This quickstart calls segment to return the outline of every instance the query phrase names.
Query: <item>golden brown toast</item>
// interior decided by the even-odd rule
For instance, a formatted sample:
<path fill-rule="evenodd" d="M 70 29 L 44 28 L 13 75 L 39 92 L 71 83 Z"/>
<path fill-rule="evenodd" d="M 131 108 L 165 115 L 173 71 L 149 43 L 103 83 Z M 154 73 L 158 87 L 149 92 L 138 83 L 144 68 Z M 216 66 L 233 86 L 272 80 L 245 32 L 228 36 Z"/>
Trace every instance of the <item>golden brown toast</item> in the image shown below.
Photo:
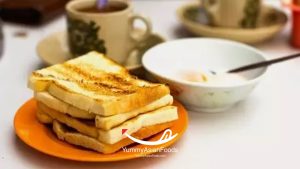
<path fill-rule="evenodd" d="M 101 142 L 94 138 L 72 131 L 68 131 L 68 129 L 62 124 L 55 120 L 53 122 L 53 130 L 56 134 L 60 140 L 63 140 L 71 144 L 79 146 L 96 151 L 106 154 L 108 154 L 116 152 L 122 148 L 131 144 L 134 143 L 133 141 L 128 138 L 126 138 L 114 144 L 106 144 Z M 158 124 L 141 128 L 141 129 L 136 132 L 132 134 L 132 136 L 138 139 L 144 139 L 152 136 L 174 125 L 174 122 L 165 122 L 167 123 Z"/>
<path fill-rule="evenodd" d="M 36 92 L 47 91 L 55 97 L 71 105 L 83 110 L 104 116 L 109 116 L 122 113 L 125 113 L 144 106 L 166 95 L 170 94 L 169 88 L 162 84 L 157 84 L 144 81 L 130 75 L 126 69 L 99 53 L 95 52 L 91 52 L 85 55 L 66 62 L 62 64 L 59 64 L 33 72 L 29 79 L 29 87 Z"/>
<path fill-rule="evenodd" d="M 126 113 L 118 114 L 110 116 L 102 116 L 93 114 L 86 111 L 84 111 L 62 101 L 50 95 L 49 93 L 45 92 L 39 92 L 35 93 L 35 99 L 39 102 L 43 103 L 44 104 L 50 108 L 60 112 L 63 113 L 67 114 L 75 118 L 95 120 L 95 126 L 98 128 L 105 130 L 109 130 L 114 127 L 119 125 L 129 119 L 135 117 L 140 114 L 148 112 L 165 106 L 170 105 L 173 103 L 173 98 L 171 95 L 167 95 L 145 106 Z"/>
<path fill-rule="evenodd" d="M 36 116 L 37 119 L 42 123 L 47 124 L 51 124 L 53 122 L 53 118 L 52 118 L 48 115 L 45 113 L 41 111 L 43 110 L 37 109 Z"/>
<path fill-rule="evenodd" d="M 37 102 L 38 111 L 49 118 L 56 120 L 72 128 L 78 132 L 84 135 L 92 137 L 104 143 L 109 144 L 114 144 L 123 139 L 125 135 L 122 135 L 122 129 L 128 129 L 127 131 L 128 135 L 133 133 L 144 127 L 167 122 L 173 121 L 178 119 L 177 108 L 173 106 L 166 106 L 158 109 L 138 116 L 129 120 L 110 130 L 106 131 L 95 127 L 95 124 L 93 120 L 80 120 L 72 117 L 64 113 L 59 112 L 48 107 L 42 103 Z M 39 120 L 43 122 L 45 118 Z"/>
<path fill-rule="evenodd" d="M 73 117 L 81 119 L 88 119 L 92 120 L 95 119 L 96 115 L 92 113 L 85 111 L 73 106 L 58 99 L 51 95 L 47 92 L 35 92 L 34 95 L 34 97 L 37 101 L 42 103 L 46 105 L 51 108 L 63 113 L 67 114 Z"/>

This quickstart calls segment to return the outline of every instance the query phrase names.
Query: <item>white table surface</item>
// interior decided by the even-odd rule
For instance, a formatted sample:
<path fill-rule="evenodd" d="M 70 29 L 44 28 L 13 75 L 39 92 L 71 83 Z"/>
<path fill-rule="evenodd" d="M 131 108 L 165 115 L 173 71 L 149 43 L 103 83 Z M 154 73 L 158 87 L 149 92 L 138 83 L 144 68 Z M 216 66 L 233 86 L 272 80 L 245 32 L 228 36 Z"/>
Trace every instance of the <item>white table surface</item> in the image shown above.
<path fill-rule="evenodd" d="M 43 168 L 48 169 L 59 168 L 98 168 L 123 168 L 168 168 L 172 169 L 179 168 L 191 168 L 214 169 L 220 168 L 237 169 L 269 168 L 276 169 L 283 168 L 300 169 L 300 98 L 300 60 L 289 61 L 272 67 L 263 81 L 248 98 L 229 111 L 218 114 L 208 114 L 193 112 L 189 112 L 189 127 L 183 138 L 174 145 L 180 152 L 167 154 L 165 158 L 146 158 L 121 162 L 109 163 L 83 163 L 64 160 L 45 155 L 31 148 L 18 139 L 14 133 L 13 122 L 15 111 L 27 100 L 32 97 L 32 92 L 26 87 L 27 79 L 30 72 L 44 66 L 36 54 L 35 48 L 38 41 L 50 33 L 64 29 L 66 20 L 62 17 L 42 27 L 26 27 L 18 25 L 6 24 L 4 28 L 5 38 L 5 51 L 0 63 L 0 118 L 0 169 L 30 169 Z M 136 11 L 140 12 L 151 17 L 154 24 L 154 30 L 171 39 L 183 37 L 189 34 L 181 27 L 175 16 L 175 9 L 185 1 L 178 0 L 167 0 L 163 2 L 152 0 L 135 1 Z M 288 43 L 289 35 L 289 25 L 285 30 L 273 40 L 257 46 L 271 58 L 285 55 L 300 51 L 290 47 Z M 12 34 L 18 31 L 26 31 L 29 35 L 24 38 L 16 37 Z M 270 3 L 279 6 L 279 2 L 274 0 Z"/>

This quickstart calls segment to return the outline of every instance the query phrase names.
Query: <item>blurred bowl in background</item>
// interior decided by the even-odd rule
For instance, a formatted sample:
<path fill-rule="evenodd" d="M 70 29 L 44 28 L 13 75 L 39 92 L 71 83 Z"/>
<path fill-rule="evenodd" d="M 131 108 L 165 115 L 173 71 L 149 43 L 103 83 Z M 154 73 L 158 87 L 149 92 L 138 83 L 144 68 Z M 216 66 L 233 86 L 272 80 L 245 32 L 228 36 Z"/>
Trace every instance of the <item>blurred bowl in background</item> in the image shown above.
<path fill-rule="evenodd" d="M 286 24 L 288 20 L 286 14 L 280 10 L 270 6 L 264 5 L 261 10 L 262 11 L 260 17 L 257 19 L 259 20 L 258 27 L 253 29 L 237 28 L 216 27 L 211 25 L 210 19 L 208 15 L 201 11 L 202 6 L 198 3 L 191 3 L 185 5 L 181 7 L 177 10 L 177 15 L 180 21 L 186 29 L 196 35 L 200 36 L 221 38 L 228 39 L 245 43 L 252 44 L 263 42 L 273 37 L 279 33 L 283 28 Z M 203 18 L 207 17 L 207 19 Z"/>

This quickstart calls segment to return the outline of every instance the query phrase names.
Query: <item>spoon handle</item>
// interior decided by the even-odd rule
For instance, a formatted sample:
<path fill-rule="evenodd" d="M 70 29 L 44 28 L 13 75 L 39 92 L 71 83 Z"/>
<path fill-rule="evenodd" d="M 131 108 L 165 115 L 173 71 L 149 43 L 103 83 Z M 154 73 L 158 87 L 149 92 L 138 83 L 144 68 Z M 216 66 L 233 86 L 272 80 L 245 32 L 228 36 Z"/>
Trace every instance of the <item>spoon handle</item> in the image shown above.
<path fill-rule="evenodd" d="M 298 54 L 295 54 L 287 56 L 274 59 L 266 61 L 256 63 L 244 66 L 237 68 L 227 71 L 229 73 L 234 73 L 248 70 L 257 68 L 262 67 L 268 66 L 275 63 L 281 62 L 292 59 L 299 57 L 300 57 L 300 53 L 296 53 Z"/>

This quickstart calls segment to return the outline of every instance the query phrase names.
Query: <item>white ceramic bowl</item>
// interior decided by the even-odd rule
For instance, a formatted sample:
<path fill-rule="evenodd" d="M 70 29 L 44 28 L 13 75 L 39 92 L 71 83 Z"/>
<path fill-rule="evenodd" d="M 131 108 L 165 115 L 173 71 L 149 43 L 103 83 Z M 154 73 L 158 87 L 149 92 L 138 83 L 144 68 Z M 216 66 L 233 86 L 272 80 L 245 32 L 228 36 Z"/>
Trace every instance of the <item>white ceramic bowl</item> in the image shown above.
<path fill-rule="evenodd" d="M 238 102 L 246 98 L 265 74 L 267 68 L 261 68 L 241 73 L 241 75 L 247 78 L 247 81 L 237 84 L 224 86 L 212 85 L 201 83 L 190 82 L 180 78 L 176 74 L 182 70 L 200 70 L 201 68 L 219 71 L 224 71 L 233 68 L 252 63 L 266 60 L 263 53 L 252 47 L 236 42 L 225 40 L 209 38 L 191 38 L 189 39 L 185 39 L 166 42 L 148 50 L 143 57 L 142 62 L 143 66 L 158 80 L 169 85 L 175 98 L 179 100 L 186 105 L 188 109 L 203 112 L 218 112 L 226 110 Z"/>

